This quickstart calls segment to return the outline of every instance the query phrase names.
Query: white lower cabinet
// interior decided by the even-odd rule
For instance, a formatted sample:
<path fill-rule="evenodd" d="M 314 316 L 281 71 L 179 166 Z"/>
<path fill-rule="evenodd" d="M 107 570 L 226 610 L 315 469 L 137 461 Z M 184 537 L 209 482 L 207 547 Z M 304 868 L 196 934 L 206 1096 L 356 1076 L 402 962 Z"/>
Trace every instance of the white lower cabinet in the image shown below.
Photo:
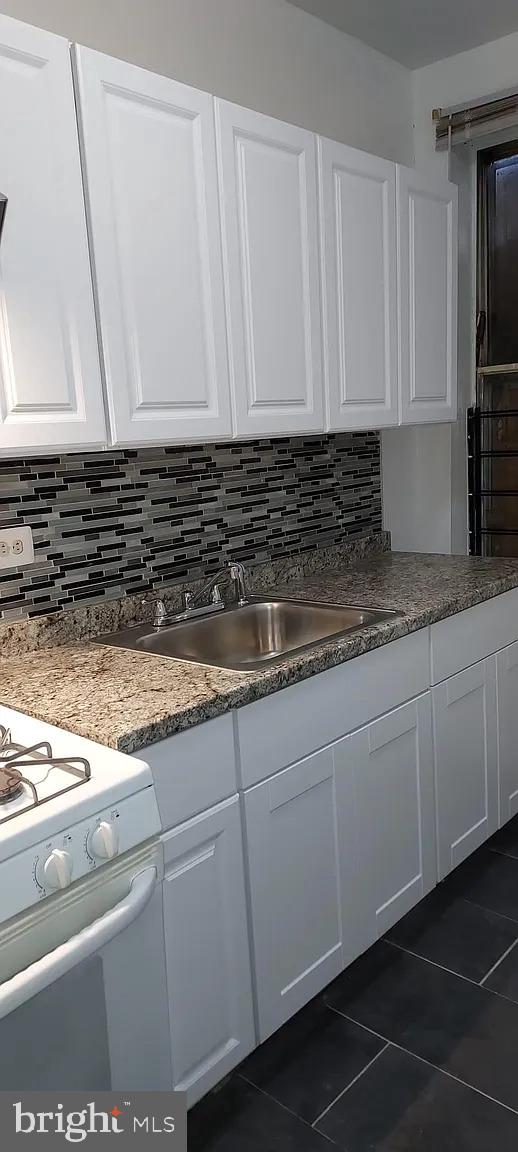
<path fill-rule="evenodd" d="M 514 643 L 497 653 L 496 659 L 497 681 L 497 700 L 499 792 L 499 824 L 502 825 L 518 813 L 518 643 Z"/>
<path fill-rule="evenodd" d="M 255 1044 L 239 798 L 236 796 L 165 835 L 164 920 L 169 998 L 173 1073 L 173 1088 L 187 1091 L 189 1106 L 206 1093 L 251 1051 Z"/>
<path fill-rule="evenodd" d="M 495 657 L 488 657 L 433 687 L 436 802 L 437 812 L 439 880 L 443 878 L 484 842 L 498 827 L 498 806 L 496 664 Z"/>
<path fill-rule="evenodd" d="M 340 869 L 337 836 L 337 809 L 332 748 L 327 748 L 295 764 L 245 793 L 246 834 L 249 860 L 251 912 L 258 1015 L 259 1038 L 262 1042 L 335 977 L 343 967 L 340 895 Z"/>
<path fill-rule="evenodd" d="M 353 908 L 346 886 L 348 919 L 355 924 L 353 935 L 357 945 L 361 940 L 363 950 L 383 934 L 433 888 L 437 881 L 436 860 L 432 731 L 430 693 L 427 693 L 338 742 L 334 750 L 339 808 L 339 835 L 343 861 L 347 868 L 347 845 L 353 835 L 355 839 L 356 895 Z M 344 938 L 347 932 L 344 912 Z"/>

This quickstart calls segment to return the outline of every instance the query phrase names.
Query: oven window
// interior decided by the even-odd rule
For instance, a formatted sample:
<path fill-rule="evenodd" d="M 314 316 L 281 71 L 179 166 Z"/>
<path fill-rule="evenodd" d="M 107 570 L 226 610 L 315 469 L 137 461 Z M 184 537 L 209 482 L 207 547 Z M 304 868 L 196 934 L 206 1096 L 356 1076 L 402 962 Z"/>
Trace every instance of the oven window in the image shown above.
<path fill-rule="evenodd" d="M 0 1021 L 0 1090 L 20 1091 L 41 1090 L 69 1091 L 74 1090 L 98 1091 L 111 1089 L 111 1079 L 102 958 L 98 955 L 86 960 L 25 1004 Z"/>

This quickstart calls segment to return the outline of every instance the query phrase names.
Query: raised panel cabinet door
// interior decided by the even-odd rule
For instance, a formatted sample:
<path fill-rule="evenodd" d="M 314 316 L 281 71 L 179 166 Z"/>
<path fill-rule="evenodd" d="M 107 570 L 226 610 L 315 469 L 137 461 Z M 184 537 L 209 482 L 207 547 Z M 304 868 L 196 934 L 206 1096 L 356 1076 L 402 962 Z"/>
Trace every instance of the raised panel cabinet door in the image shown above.
<path fill-rule="evenodd" d="M 81 47 L 74 49 L 100 330 L 113 439 L 117 444 L 178 442 L 230 437 L 231 427 L 213 105 L 212 96 L 105 55 Z"/>
<path fill-rule="evenodd" d="M 489 657 L 432 688 L 435 759 L 436 815 L 438 846 L 438 873 L 441 880 L 485 841 L 498 827 L 497 715 L 496 692 L 496 667 L 494 657 Z"/>
<path fill-rule="evenodd" d="M 255 1038 L 239 800 L 237 796 L 165 835 L 164 921 L 174 1089 L 187 1092 L 189 1106 L 206 1093 L 255 1047 Z"/>
<path fill-rule="evenodd" d="M 434 887 L 437 881 L 433 761 L 430 694 L 426 693 L 414 701 L 399 708 L 336 744 L 334 749 L 339 805 L 338 823 L 340 851 L 355 837 L 358 894 L 355 902 L 357 923 L 361 926 L 363 950 L 380 937 Z M 350 783 L 353 789 L 354 830 L 351 826 Z M 344 938 L 346 916 L 344 912 Z M 347 894 L 345 882 L 342 889 Z"/>
<path fill-rule="evenodd" d="M 94 307 L 69 44 L 65 39 L 0 15 L 0 193 L 8 198 L 0 249 L 0 455 L 11 456 L 27 451 L 64 450 L 104 444 L 106 433 Z"/>
<path fill-rule="evenodd" d="M 456 186 L 448 183 L 434 183 L 414 170 L 397 167 L 398 208 L 399 357 L 400 391 L 400 417 L 403 424 L 455 420 L 457 411 L 457 281 L 458 277 L 457 236 L 458 191 Z"/>
<path fill-rule="evenodd" d="M 324 430 L 321 351 L 321 322 L 317 205 L 316 138 L 312 133 L 217 99 L 216 112 L 232 390 L 235 432 L 240 437 L 265 436 Z"/>
<path fill-rule="evenodd" d="M 339 882 L 339 868 L 336 829 L 336 797 L 332 751 L 328 748 L 303 760 L 245 793 L 245 810 L 249 868 L 250 900 L 259 1032 L 260 1041 L 264 1040 L 294 1014 L 336 976 L 343 966 Z"/>
<path fill-rule="evenodd" d="M 384 427 L 398 424 L 396 183 L 396 164 L 321 137 L 319 146 L 322 276 L 324 296 L 324 359 L 328 430 Z"/>
<path fill-rule="evenodd" d="M 513 643 L 496 654 L 497 679 L 498 729 L 499 808 L 499 826 L 504 824 L 518 813 L 518 643 Z"/>

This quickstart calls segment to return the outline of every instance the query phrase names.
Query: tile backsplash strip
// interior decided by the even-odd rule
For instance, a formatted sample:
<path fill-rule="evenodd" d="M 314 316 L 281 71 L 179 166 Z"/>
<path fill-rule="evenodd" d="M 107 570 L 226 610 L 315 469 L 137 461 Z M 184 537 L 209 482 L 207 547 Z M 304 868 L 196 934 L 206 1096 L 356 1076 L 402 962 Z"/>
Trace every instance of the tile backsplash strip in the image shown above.
<path fill-rule="evenodd" d="M 380 435 L 371 432 L 170 448 L 149 448 L 0 461 L 0 528 L 27 522 L 34 529 L 35 565 L 0 573 L 0 615 L 7 620 L 67 609 L 200 577 L 234 558 L 252 564 L 283 558 L 375 533 L 381 530 Z"/>

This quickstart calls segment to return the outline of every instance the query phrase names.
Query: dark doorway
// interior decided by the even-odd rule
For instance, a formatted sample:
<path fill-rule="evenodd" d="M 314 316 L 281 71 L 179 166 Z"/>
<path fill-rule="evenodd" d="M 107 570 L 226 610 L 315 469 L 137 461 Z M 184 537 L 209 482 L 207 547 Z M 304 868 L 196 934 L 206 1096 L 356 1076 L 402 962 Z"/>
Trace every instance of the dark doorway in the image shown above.
<path fill-rule="evenodd" d="M 481 296 L 480 307 L 487 315 L 486 363 L 493 365 L 505 365 L 518 362 L 518 141 L 503 148 L 480 152 L 479 157 L 479 183 L 482 221 L 480 262 L 481 266 Z"/>
<path fill-rule="evenodd" d="M 470 516 L 470 551 L 475 554 L 502 556 L 518 556 L 518 140 L 501 147 L 480 152 L 478 160 L 478 298 L 476 402 L 468 417 L 468 437 Z"/>

